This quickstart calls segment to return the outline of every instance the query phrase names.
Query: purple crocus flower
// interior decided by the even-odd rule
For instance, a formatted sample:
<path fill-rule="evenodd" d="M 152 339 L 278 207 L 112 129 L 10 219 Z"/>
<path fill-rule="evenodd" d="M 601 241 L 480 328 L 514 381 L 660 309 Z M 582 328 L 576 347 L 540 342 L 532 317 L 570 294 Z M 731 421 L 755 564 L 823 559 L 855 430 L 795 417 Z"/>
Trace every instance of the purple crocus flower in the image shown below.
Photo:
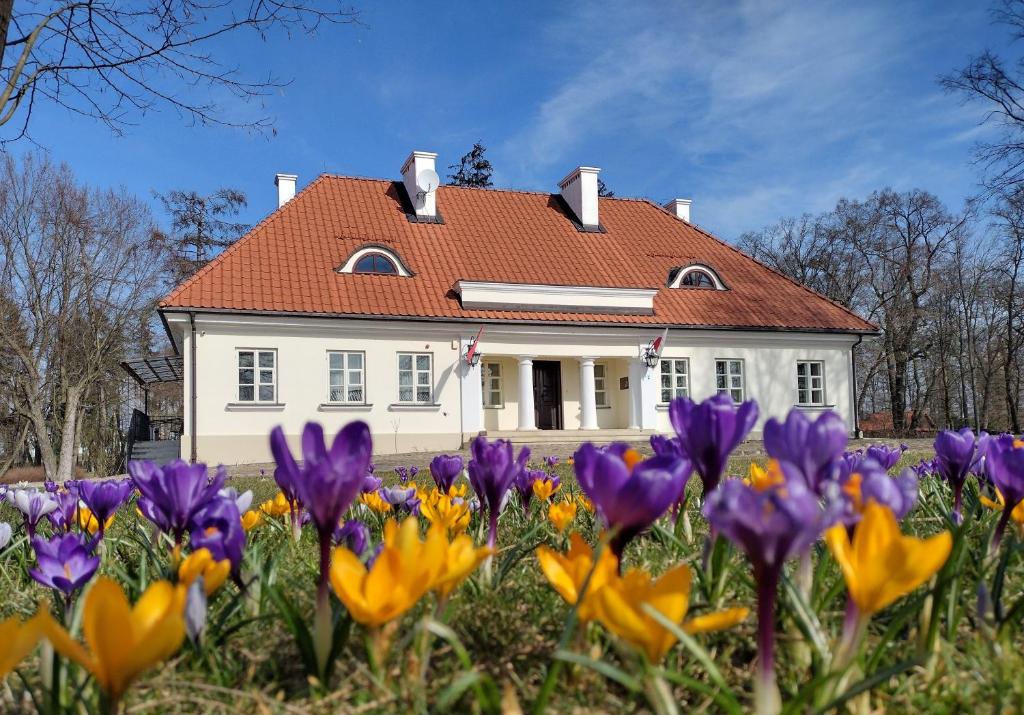
<path fill-rule="evenodd" d="M 217 496 L 224 483 L 226 470 L 219 466 L 212 480 L 208 475 L 207 465 L 201 463 L 192 465 L 182 460 L 174 460 L 161 468 L 151 461 L 134 461 L 129 463 L 128 470 L 141 495 L 137 505 L 142 514 L 164 532 L 172 534 L 176 545 L 181 545 L 185 531 L 189 530 L 192 518 L 200 509 Z"/>
<path fill-rule="evenodd" d="M 792 464 L 803 477 L 809 489 L 816 493 L 821 493 L 825 483 L 835 481 L 841 469 L 840 463 L 848 440 L 847 429 L 842 419 L 833 411 L 826 411 L 813 420 L 798 409 L 791 409 L 783 423 L 772 417 L 765 423 L 763 437 L 765 449 L 770 457 Z"/>
<path fill-rule="evenodd" d="M 24 516 L 27 531 L 30 537 L 35 535 L 35 528 L 41 518 L 49 514 L 57 509 L 58 503 L 54 497 L 47 492 L 36 490 L 17 489 L 7 498 Z"/>
<path fill-rule="evenodd" d="M 336 528 L 333 537 L 334 543 L 340 546 L 344 546 L 358 556 L 363 554 L 369 541 L 369 530 L 365 523 L 356 519 L 349 519 Z"/>
<path fill-rule="evenodd" d="M 328 451 L 323 429 L 318 423 L 306 422 L 302 437 L 303 464 L 301 469 L 294 460 L 281 427 L 275 427 L 270 434 L 271 449 L 278 467 L 287 473 L 318 532 L 320 552 L 320 566 L 313 643 L 321 678 L 323 679 L 332 643 L 331 612 L 328 589 L 332 538 L 339 521 L 360 493 L 368 476 L 372 451 L 372 438 L 368 425 L 361 421 L 352 421 L 337 433 Z"/>
<path fill-rule="evenodd" d="M 409 469 L 409 477 L 413 479 L 418 475 L 419 469 L 417 466 L 410 466 Z"/>
<path fill-rule="evenodd" d="M 459 455 L 446 455 L 442 454 L 434 457 L 429 466 L 431 475 L 438 489 L 443 493 L 447 494 L 463 470 L 464 466 L 463 458 Z"/>
<path fill-rule="evenodd" d="M 58 486 L 56 482 L 50 479 L 45 479 L 43 483 L 45 490 L 49 493 L 53 494 L 58 490 Z"/>
<path fill-rule="evenodd" d="M 402 466 L 398 466 L 394 470 L 401 484 L 403 484 L 408 481 L 409 476 L 407 467 Z"/>
<path fill-rule="evenodd" d="M 559 456 L 552 455 L 548 455 L 550 456 L 545 457 L 545 463 L 548 468 L 552 468 L 558 464 L 560 460 Z"/>
<path fill-rule="evenodd" d="M 918 478 L 912 468 L 906 468 L 896 477 L 891 476 L 879 465 L 870 458 L 864 458 L 858 466 L 856 471 L 844 480 L 839 491 L 843 499 L 843 512 L 842 521 L 852 529 L 861 518 L 860 512 L 871 500 L 889 508 L 898 520 L 902 520 L 916 505 L 918 497 Z"/>
<path fill-rule="evenodd" d="M 897 464 L 902 457 L 903 453 L 908 449 L 908 445 L 902 444 L 897 447 L 893 447 L 883 444 L 878 444 L 867 447 L 864 457 L 872 459 L 880 465 L 884 470 L 889 471 Z"/>
<path fill-rule="evenodd" d="M 688 398 L 676 398 L 669 405 L 670 420 L 677 434 L 682 451 L 702 480 L 705 498 L 717 487 L 726 468 L 729 455 L 743 440 L 754 426 L 758 416 L 758 408 L 755 402 L 748 401 L 736 406 L 728 394 L 720 393 L 698 404 Z"/>
<path fill-rule="evenodd" d="M 12 536 L 12 528 L 10 524 L 5 522 L 0 522 L 0 551 L 7 547 L 11 540 Z"/>
<path fill-rule="evenodd" d="M 361 493 L 370 493 L 379 490 L 383 484 L 383 479 L 368 474 L 364 478 L 361 488 Z"/>
<path fill-rule="evenodd" d="M 801 475 L 788 463 L 779 463 L 786 478 L 784 483 L 760 489 L 744 484 L 740 479 L 727 479 L 708 498 L 703 511 L 711 526 L 743 550 L 752 564 L 758 594 L 759 672 L 755 692 L 759 702 L 778 702 L 779 697 L 774 674 L 775 604 L 779 579 L 785 561 L 806 553 L 833 519 L 831 514 L 822 509 L 817 495 L 808 489 Z"/>
<path fill-rule="evenodd" d="M 478 436 L 472 440 L 470 447 L 472 457 L 468 466 L 469 480 L 482 505 L 487 508 L 489 519 L 488 547 L 494 548 L 496 541 L 498 516 L 503 506 L 509 490 L 517 478 L 524 471 L 531 450 L 524 446 L 516 457 L 511 442 L 504 440 L 488 441 L 486 437 Z"/>
<path fill-rule="evenodd" d="M 102 538 L 107 520 L 129 499 L 134 489 L 134 483 L 129 479 L 122 480 L 92 481 L 83 482 L 80 489 L 80 495 L 82 500 L 97 520 L 99 527 L 99 536 Z"/>
<path fill-rule="evenodd" d="M 382 499 L 394 507 L 400 507 L 409 510 L 410 508 L 409 502 L 415 498 L 416 492 L 415 487 L 410 487 L 396 486 L 394 487 L 381 487 L 378 492 Z"/>
<path fill-rule="evenodd" d="M 952 487 L 954 494 L 954 504 L 952 514 L 953 521 L 957 524 L 962 523 L 961 505 L 963 488 L 967 477 L 976 458 L 978 443 L 972 430 L 966 427 L 957 431 L 943 430 L 938 433 L 934 442 L 935 458 L 935 465 L 939 474 Z"/>
<path fill-rule="evenodd" d="M 246 535 L 241 523 L 241 516 L 234 500 L 218 494 L 195 512 L 190 523 L 190 544 L 193 550 L 208 548 L 216 561 L 227 559 L 231 562 L 233 575 L 238 575 L 242 558 L 246 543 Z"/>
<path fill-rule="evenodd" d="M 659 434 L 651 435 L 650 442 L 651 448 L 655 455 L 685 458 L 679 438 L 676 437 L 672 438 Z"/>
<path fill-rule="evenodd" d="M 92 578 L 100 563 L 100 558 L 91 554 L 82 536 L 78 534 L 65 534 L 56 536 L 48 540 L 38 537 L 32 538 L 32 546 L 36 555 L 37 567 L 28 569 L 29 575 L 40 584 L 62 593 L 69 600 L 72 594 Z"/>
<path fill-rule="evenodd" d="M 548 478 L 547 472 L 540 470 L 535 470 L 525 469 L 518 474 L 513 484 L 520 496 L 520 500 L 524 509 L 528 509 L 533 495 L 533 483 L 538 480 L 542 480 Z"/>
<path fill-rule="evenodd" d="M 989 439 L 986 448 L 984 467 L 986 475 L 1002 496 L 1004 501 L 1004 508 L 992 538 L 992 549 L 998 546 L 1014 509 L 1024 498 L 1024 443 L 1008 433 Z"/>
<path fill-rule="evenodd" d="M 53 496 L 58 505 L 57 509 L 50 513 L 48 517 L 54 529 L 61 531 L 65 533 L 69 533 L 77 522 L 77 518 L 79 507 L 79 500 L 78 495 L 69 491 L 59 491 Z"/>
<path fill-rule="evenodd" d="M 643 460 L 637 451 L 624 444 L 614 444 L 602 449 L 586 442 L 574 453 L 574 468 L 580 486 L 608 527 L 617 530 L 609 546 L 620 560 L 625 545 L 648 527 L 677 502 L 684 488 L 688 475 L 688 462 L 680 457 L 658 456 Z"/>

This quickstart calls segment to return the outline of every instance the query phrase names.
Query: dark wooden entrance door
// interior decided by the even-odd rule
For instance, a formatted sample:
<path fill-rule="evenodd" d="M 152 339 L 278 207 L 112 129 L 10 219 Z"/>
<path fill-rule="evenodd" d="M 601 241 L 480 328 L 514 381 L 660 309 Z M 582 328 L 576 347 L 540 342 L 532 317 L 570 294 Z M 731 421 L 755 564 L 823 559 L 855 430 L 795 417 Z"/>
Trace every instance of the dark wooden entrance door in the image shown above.
<path fill-rule="evenodd" d="M 537 428 L 549 430 L 562 429 L 562 395 L 560 373 L 560 363 L 556 361 L 533 361 L 533 375 L 535 418 Z"/>

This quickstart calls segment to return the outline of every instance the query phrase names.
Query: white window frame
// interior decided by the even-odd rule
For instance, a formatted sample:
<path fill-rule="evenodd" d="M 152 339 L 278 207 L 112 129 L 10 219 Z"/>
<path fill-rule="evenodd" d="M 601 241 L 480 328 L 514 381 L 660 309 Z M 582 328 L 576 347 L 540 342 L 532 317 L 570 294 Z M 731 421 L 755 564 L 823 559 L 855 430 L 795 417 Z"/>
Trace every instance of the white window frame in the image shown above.
<path fill-rule="evenodd" d="M 608 408 L 611 406 L 609 401 L 608 390 L 608 377 L 609 373 L 608 366 L 604 363 L 594 363 L 595 406 L 598 408 Z M 599 375 L 599 368 L 601 374 Z"/>
<path fill-rule="evenodd" d="M 715 366 L 716 394 L 728 393 L 736 404 L 743 402 L 746 398 L 745 379 L 745 361 L 741 358 L 715 358 Z M 724 388 L 719 385 L 719 378 L 723 376 L 719 371 L 719 365 L 723 363 L 727 366 L 724 374 L 726 385 Z M 731 370 L 734 363 L 739 365 L 739 372 L 735 373 Z M 733 382 L 734 377 L 739 377 L 739 387 L 735 386 Z M 739 400 L 734 393 L 737 389 L 739 392 Z"/>
<path fill-rule="evenodd" d="M 327 404 L 366 404 L 367 399 L 366 388 L 366 361 L 365 352 L 348 350 L 328 350 L 326 355 L 327 363 Z M 343 367 L 339 368 L 331 367 L 331 358 L 334 354 L 342 356 Z M 360 368 L 352 368 L 349 364 L 350 356 L 359 355 L 361 362 Z M 358 400 L 349 399 L 350 390 L 356 388 L 361 391 L 362 398 Z M 355 383 L 350 381 L 351 374 L 358 371 L 361 382 Z M 340 373 L 341 381 L 337 386 L 332 383 L 332 376 L 336 373 Z M 336 389 L 341 389 L 341 399 L 332 399 L 331 392 Z"/>
<path fill-rule="evenodd" d="M 690 359 L 685 358 L 662 358 L 659 367 L 660 372 L 659 395 L 661 400 L 660 404 L 668 404 L 673 399 L 680 397 L 690 397 Z M 671 383 L 667 388 L 664 384 L 665 377 L 669 377 Z M 665 390 L 669 390 L 669 399 L 665 400 Z M 677 369 L 680 364 L 684 365 L 682 372 Z M 663 369 L 666 365 L 670 366 L 668 373 Z M 680 377 L 684 384 L 679 384 Z"/>
<path fill-rule="evenodd" d="M 433 368 L 433 353 L 427 352 L 413 352 L 403 351 L 397 353 L 398 397 L 398 404 L 434 404 Z M 412 399 L 402 399 L 403 386 L 401 380 L 403 371 L 411 373 L 412 381 L 408 387 L 412 390 Z M 410 370 L 403 370 L 401 366 L 403 356 L 410 356 L 412 361 Z M 418 399 L 419 387 L 427 386 L 429 391 L 427 399 Z M 417 367 L 420 357 L 428 357 L 428 366 L 426 370 Z M 421 382 L 419 377 L 424 374 L 428 375 L 426 382 Z"/>
<path fill-rule="evenodd" d="M 278 390 L 277 380 L 278 370 L 277 350 L 270 348 L 237 348 L 235 364 L 236 372 L 236 395 L 238 403 L 253 404 L 277 404 Z M 260 366 L 260 356 L 269 353 L 272 357 L 273 363 L 269 368 Z M 270 399 L 261 399 L 259 387 L 271 385 L 272 394 Z M 250 369 L 253 373 L 253 382 L 242 382 L 240 371 Z M 241 363 L 243 353 L 252 355 L 253 363 L 252 367 L 243 367 Z M 252 387 L 254 396 L 250 399 L 242 397 L 242 387 Z M 271 372 L 271 379 L 269 383 L 262 380 L 262 372 Z"/>
<path fill-rule="evenodd" d="M 500 409 L 504 407 L 504 376 L 501 363 L 496 361 L 484 361 L 481 366 L 481 381 L 483 396 L 483 404 L 484 408 Z M 496 372 L 491 372 L 492 368 L 497 368 Z M 496 392 L 497 400 L 493 399 Z"/>
<path fill-rule="evenodd" d="M 825 385 L 825 366 L 823 360 L 797 360 L 797 402 L 798 406 L 815 407 L 821 407 L 826 405 L 827 399 Z M 800 388 L 801 374 L 801 368 L 806 368 L 807 387 Z M 819 366 L 819 374 L 816 376 L 811 374 L 811 367 L 815 365 Z M 814 392 L 820 393 L 820 400 L 814 400 Z M 808 400 L 802 399 L 802 392 L 807 393 Z M 814 385 L 817 380 L 817 386 Z"/>

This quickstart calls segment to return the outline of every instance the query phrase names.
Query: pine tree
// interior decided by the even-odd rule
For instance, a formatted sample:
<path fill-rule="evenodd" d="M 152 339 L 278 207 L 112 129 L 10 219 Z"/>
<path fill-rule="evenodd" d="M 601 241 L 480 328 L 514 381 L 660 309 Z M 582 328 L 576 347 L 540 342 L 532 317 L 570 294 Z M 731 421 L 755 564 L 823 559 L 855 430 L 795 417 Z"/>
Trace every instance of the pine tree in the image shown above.
<path fill-rule="evenodd" d="M 605 183 L 598 177 L 598 197 L 606 197 L 610 198 L 615 196 L 615 194 L 612 190 L 608 189 Z"/>
<path fill-rule="evenodd" d="M 168 268 L 172 282 L 179 283 L 196 272 L 221 250 L 231 245 L 248 230 L 249 225 L 231 221 L 248 203 L 244 193 L 236 189 L 224 188 L 204 197 L 194 191 L 174 190 L 165 195 L 157 194 L 171 219 L 171 230 L 167 238 L 170 255 Z"/>
<path fill-rule="evenodd" d="M 492 187 L 491 179 L 493 168 L 489 160 L 485 156 L 486 148 L 479 140 L 473 146 L 471 150 L 461 158 L 460 163 L 448 166 L 456 172 L 448 175 L 449 185 L 458 186 L 481 187 Z"/>

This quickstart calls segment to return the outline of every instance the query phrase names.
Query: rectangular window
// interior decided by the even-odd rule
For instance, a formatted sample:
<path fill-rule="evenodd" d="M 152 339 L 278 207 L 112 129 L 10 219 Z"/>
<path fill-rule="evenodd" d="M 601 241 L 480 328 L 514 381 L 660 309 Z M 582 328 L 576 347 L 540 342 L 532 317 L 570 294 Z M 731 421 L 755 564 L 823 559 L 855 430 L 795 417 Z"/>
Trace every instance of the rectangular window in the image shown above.
<path fill-rule="evenodd" d="M 484 363 L 481 371 L 482 375 L 482 385 L 484 406 L 489 407 L 503 407 L 502 386 L 502 375 L 500 363 Z"/>
<path fill-rule="evenodd" d="M 604 407 L 609 406 L 607 390 L 607 377 L 606 366 L 603 364 L 594 364 L 594 371 L 595 397 L 595 405 L 598 407 Z"/>
<path fill-rule="evenodd" d="M 743 366 L 743 361 L 734 359 L 716 360 L 716 383 L 717 393 L 728 393 L 734 402 L 739 403 L 745 399 L 745 390 Z"/>
<path fill-rule="evenodd" d="M 689 397 L 689 360 L 685 359 L 661 359 L 661 402 L 666 404 L 676 397 Z"/>
<path fill-rule="evenodd" d="M 825 404 L 824 385 L 824 372 L 823 361 L 797 361 L 797 384 L 798 404 L 810 406 L 820 406 Z"/>
<path fill-rule="evenodd" d="M 237 354 L 238 370 L 238 401 L 243 402 L 263 402 L 272 403 L 276 401 L 276 350 L 239 350 Z"/>
<path fill-rule="evenodd" d="M 428 353 L 398 353 L 399 402 L 414 403 L 432 403 L 432 355 Z"/>
<path fill-rule="evenodd" d="M 360 352 L 350 352 L 328 351 L 328 401 L 334 403 L 365 403 L 364 384 L 364 354 Z"/>

